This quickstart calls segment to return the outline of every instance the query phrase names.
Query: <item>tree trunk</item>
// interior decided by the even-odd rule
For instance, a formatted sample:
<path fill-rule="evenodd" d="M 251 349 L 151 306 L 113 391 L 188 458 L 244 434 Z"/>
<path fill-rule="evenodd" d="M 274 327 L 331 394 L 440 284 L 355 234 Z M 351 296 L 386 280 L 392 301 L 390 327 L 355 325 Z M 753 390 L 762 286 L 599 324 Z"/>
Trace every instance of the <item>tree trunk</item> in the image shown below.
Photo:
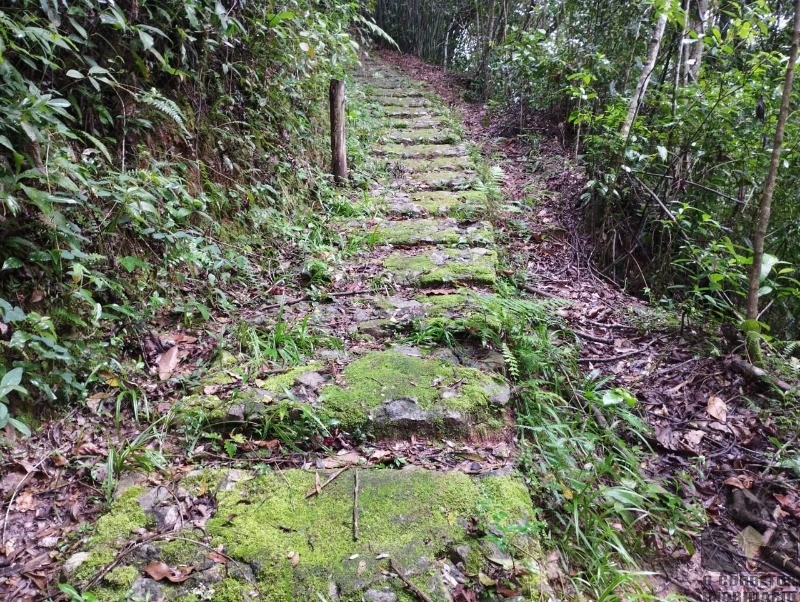
<path fill-rule="evenodd" d="M 331 141 L 332 163 L 331 171 L 337 182 L 341 183 L 347 178 L 348 170 L 346 153 L 345 130 L 345 114 L 344 110 L 345 94 L 345 89 L 343 80 L 331 80 L 329 94 L 330 108 Z"/>
<path fill-rule="evenodd" d="M 747 320 L 757 320 L 759 316 L 759 293 L 765 240 L 769 223 L 772 199 L 776 183 L 782 148 L 785 128 L 789 113 L 794 74 L 794 66 L 798 56 L 798 43 L 800 39 L 800 0 L 795 0 L 792 38 L 779 111 L 776 126 L 770 164 L 760 202 L 757 222 L 753 240 L 753 260 L 750 275 L 746 314 Z M 760 361 L 760 349 L 757 331 L 748 331 L 748 348 L 754 361 Z"/>
<path fill-rule="evenodd" d="M 656 63 L 667 20 L 667 14 L 670 8 L 672 0 L 666 0 L 662 12 L 658 15 L 651 40 L 650 45 L 643 69 L 632 98 L 626 118 L 622 126 L 621 135 L 626 142 L 632 126 L 642 100 L 646 92 L 653 71 Z"/>

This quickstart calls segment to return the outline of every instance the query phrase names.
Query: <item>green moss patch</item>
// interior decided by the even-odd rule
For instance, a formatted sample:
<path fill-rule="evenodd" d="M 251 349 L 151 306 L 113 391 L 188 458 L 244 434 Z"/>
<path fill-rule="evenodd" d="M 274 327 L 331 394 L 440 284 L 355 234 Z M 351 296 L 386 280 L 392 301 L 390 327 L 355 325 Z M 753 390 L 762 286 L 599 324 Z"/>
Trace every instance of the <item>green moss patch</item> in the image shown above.
<path fill-rule="evenodd" d="M 390 118 L 401 117 L 415 117 L 434 116 L 439 114 L 430 107 L 408 107 L 384 106 L 383 109 L 385 115 Z"/>
<path fill-rule="evenodd" d="M 479 191 L 430 191 L 411 194 L 411 202 L 418 205 L 431 214 L 444 214 L 451 215 L 460 211 L 468 211 L 474 213 L 479 213 L 485 211 L 487 204 L 486 194 Z"/>
<path fill-rule="evenodd" d="M 493 228 L 488 222 L 479 222 L 462 226 L 455 219 L 409 219 L 398 221 L 386 221 L 377 228 L 377 233 L 381 243 L 399 246 L 412 246 L 421 244 L 468 245 L 493 245 Z"/>
<path fill-rule="evenodd" d="M 344 385 L 328 385 L 322 389 L 321 400 L 327 413 L 339 419 L 344 429 L 383 436 L 407 437 L 411 435 L 466 435 L 492 430 L 502 426 L 495 402 L 508 388 L 504 382 L 473 369 L 455 365 L 445 360 L 413 356 L 391 350 L 369 354 L 351 363 L 342 374 Z"/>
<path fill-rule="evenodd" d="M 383 268 L 392 275 L 396 281 L 411 285 L 429 287 L 457 283 L 495 284 L 496 278 L 497 255 L 496 251 L 478 247 L 464 249 L 447 248 L 430 250 L 414 255 L 398 252 L 390 255 L 384 259 Z"/>

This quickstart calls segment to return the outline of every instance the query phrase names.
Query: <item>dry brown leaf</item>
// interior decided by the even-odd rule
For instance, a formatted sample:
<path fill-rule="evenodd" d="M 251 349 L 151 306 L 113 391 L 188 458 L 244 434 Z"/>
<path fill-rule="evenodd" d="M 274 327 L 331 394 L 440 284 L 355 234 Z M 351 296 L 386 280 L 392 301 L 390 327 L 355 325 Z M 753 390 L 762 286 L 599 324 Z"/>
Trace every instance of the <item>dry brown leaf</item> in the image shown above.
<path fill-rule="evenodd" d="M 171 567 L 165 563 L 160 561 L 156 561 L 149 564 L 144 570 L 150 577 L 157 581 L 166 579 L 172 583 L 180 583 L 187 580 L 193 570 L 193 567 L 186 567 L 182 570 Z"/>
<path fill-rule="evenodd" d="M 172 338 L 175 344 L 183 343 L 190 344 L 197 342 L 197 337 L 196 337 L 182 333 L 178 333 L 174 335 L 173 334 Z"/>
<path fill-rule="evenodd" d="M 745 556 L 749 559 L 754 559 L 763 545 L 764 544 L 762 534 L 754 528 L 750 526 L 748 526 L 736 536 L 736 541 L 740 546 Z"/>
<path fill-rule="evenodd" d="M 730 477 L 724 480 L 723 483 L 736 488 L 744 490 L 745 489 L 750 489 L 754 483 L 753 478 L 745 475 L 740 476 L 742 477 Z"/>
<path fill-rule="evenodd" d="M 180 361 L 179 350 L 178 346 L 176 345 L 164 352 L 159 359 L 157 363 L 159 379 L 163 381 L 169 379 Z"/>
<path fill-rule="evenodd" d="M 322 468 L 328 469 L 333 468 L 337 468 L 348 465 L 358 464 L 364 459 L 357 453 L 352 451 L 333 457 L 325 458 L 321 460 Z"/>
<path fill-rule="evenodd" d="M 36 509 L 36 503 L 33 494 L 29 491 L 25 491 L 18 495 L 15 500 L 15 509 L 20 512 L 26 512 L 31 511 Z"/>
<path fill-rule="evenodd" d="M 706 410 L 709 415 L 722 423 L 725 423 L 727 419 L 727 414 L 728 410 L 727 405 L 720 397 L 714 396 L 709 397 Z"/>
<path fill-rule="evenodd" d="M 292 566 L 293 567 L 297 567 L 300 562 L 300 556 L 298 552 L 294 551 L 287 551 L 286 556 L 289 560 Z"/>
<path fill-rule="evenodd" d="M 216 551 L 211 551 L 207 556 L 207 558 L 218 564 L 227 564 L 230 560 L 225 556 Z"/>
<path fill-rule="evenodd" d="M 491 587 L 497 584 L 496 580 L 493 579 L 484 573 L 479 571 L 478 578 L 481 584 L 485 587 Z"/>
<path fill-rule="evenodd" d="M 699 451 L 699 445 L 701 441 L 705 435 L 705 431 L 695 430 L 691 430 L 683 433 L 683 439 L 685 443 L 686 447 L 693 451 Z"/>

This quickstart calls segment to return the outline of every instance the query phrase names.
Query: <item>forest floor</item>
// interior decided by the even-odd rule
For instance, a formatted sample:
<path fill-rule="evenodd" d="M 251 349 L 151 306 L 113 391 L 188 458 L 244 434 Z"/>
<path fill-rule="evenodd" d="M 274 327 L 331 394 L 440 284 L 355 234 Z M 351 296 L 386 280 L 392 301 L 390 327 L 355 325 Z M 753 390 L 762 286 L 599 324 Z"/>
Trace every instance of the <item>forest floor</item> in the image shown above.
<path fill-rule="evenodd" d="M 796 447 L 775 392 L 740 369 L 727 342 L 620 291 L 594 268 L 589 241 L 575 204 L 585 181 L 562 127 L 542 117 L 500 117 L 462 100 L 463 88 L 452 75 L 403 55 L 386 53 L 355 79 L 379 107 L 382 132 L 373 150 L 388 163 L 389 176 L 329 223 L 352 247 L 349 261 L 335 268 L 323 295 L 277 284 L 271 299 L 254 299 L 235 319 L 216 315 L 204 329 L 190 330 L 168 323 L 154 325 L 140 345 L 153 374 L 149 380 L 114 384 L 90 397 L 87 407 L 42 425 L 35 437 L 18 440 L 3 464 L 0 491 L 6 501 L 0 536 L 0 598 L 11 600 L 68 599 L 56 589 L 60 581 L 76 588 L 72 599 L 227 600 L 392 600 L 569 599 L 570 558 L 548 551 L 547 514 L 534 514 L 526 488 L 531 480 L 514 468 L 526 461 L 514 410 L 519 388 L 509 374 L 509 349 L 474 336 L 481 328 L 498 332 L 490 321 L 527 321 L 526 311 L 550 311 L 560 328 L 545 338 L 554 353 L 576 349 L 579 369 L 610 386 L 631 391 L 646 424 L 639 447 L 648 447 L 641 469 L 649 479 L 673 490 L 705 516 L 681 541 L 664 526 L 663 537 L 648 540 L 647 576 L 657 598 L 676 592 L 697 599 L 744 599 L 743 592 L 797 592 L 800 497 Z M 140 420 L 146 409 L 120 390 L 142 390 L 151 402 L 149 423 Z M 238 332 L 240 353 L 218 352 L 219 341 Z M 500 203 L 492 205 L 485 178 L 498 179 Z M 516 305 L 503 300 L 499 292 L 513 290 L 521 297 Z M 307 265 L 322 258 L 286 258 Z M 562 487 L 565 505 L 574 493 Z M 282 350 L 279 363 L 267 351 Z M 131 403 L 121 415 L 113 406 Z"/>

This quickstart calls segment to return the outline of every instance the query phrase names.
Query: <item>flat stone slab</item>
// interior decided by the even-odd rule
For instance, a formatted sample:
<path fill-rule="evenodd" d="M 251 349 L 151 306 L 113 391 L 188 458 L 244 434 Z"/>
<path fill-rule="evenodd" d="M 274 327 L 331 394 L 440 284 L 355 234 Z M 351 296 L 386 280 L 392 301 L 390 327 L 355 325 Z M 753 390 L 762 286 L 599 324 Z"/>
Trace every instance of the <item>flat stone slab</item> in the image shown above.
<path fill-rule="evenodd" d="M 118 563 L 89 592 L 104 602 L 131 599 L 169 602 L 195 600 L 286 602 L 290 601 L 397 602 L 414 600 L 405 584 L 391 571 L 390 562 L 434 602 L 452 601 L 458 580 L 468 581 L 482 600 L 496 599 L 493 585 L 482 586 L 476 576 L 479 572 L 512 589 L 519 590 L 526 600 L 543 600 L 544 560 L 539 541 L 523 533 L 537 518 L 523 480 L 514 473 L 476 477 L 457 472 L 441 473 L 410 466 L 402 470 L 351 468 L 311 497 L 317 483 L 328 481 L 333 471 L 284 470 L 262 474 L 236 469 L 197 471 L 182 479 L 177 489 L 190 507 L 205 506 L 212 515 L 201 530 L 188 524 L 175 532 L 176 539 L 159 538 L 119 556 Z M 128 488 L 99 520 L 73 575 L 79 581 L 114 560 L 126 544 L 137 540 L 137 531 L 145 533 L 152 510 L 139 500 L 156 497 L 180 510 L 169 489 L 135 485 Z M 179 583 L 152 580 L 143 569 L 153 563 L 163 563 L 186 580 Z M 491 534 L 501 532 L 511 539 L 513 556 L 498 549 Z M 354 494 L 355 474 L 359 475 L 357 511 Z M 203 499 L 210 494 L 216 499 L 216 509 Z"/>
<path fill-rule="evenodd" d="M 496 273 L 497 255 L 496 251 L 481 247 L 463 248 L 447 248 L 428 250 L 414 255 L 398 252 L 389 255 L 383 262 L 384 269 L 394 277 L 395 281 L 415 286 L 430 287 L 457 283 L 494 284 L 497 277 Z"/>
<path fill-rule="evenodd" d="M 460 142 L 461 138 L 458 134 L 445 129 L 432 128 L 428 129 L 410 129 L 394 130 L 386 132 L 382 137 L 389 142 L 408 144 L 451 144 Z"/>
<path fill-rule="evenodd" d="M 404 118 L 392 117 L 388 127 L 392 128 L 409 129 L 427 129 L 444 128 L 448 127 L 448 123 L 444 119 L 438 118 L 430 118 L 426 117 L 422 118 L 418 117 Z"/>
<path fill-rule="evenodd" d="M 480 181 L 475 172 L 466 171 L 443 171 L 421 172 L 408 174 L 405 189 L 412 188 L 418 190 L 447 191 L 448 190 L 462 190 L 475 187 Z"/>
<path fill-rule="evenodd" d="M 444 359 L 416 356 L 416 350 L 407 354 L 397 350 L 388 350 L 368 354 L 348 365 L 340 376 L 341 384 L 325 386 L 320 393 L 320 401 L 325 412 L 338 420 L 345 431 L 394 438 L 405 438 L 427 436 L 467 437 L 484 435 L 503 427 L 502 410 L 510 399 L 510 389 L 505 381 L 474 369 L 458 365 Z"/>
<path fill-rule="evenodd" d="M 455 217 L 468 215 L 473 218 L 480 218 L 488 210 L 486 195 L 482 192 L 474 190 L 453 191 L 442 190 L 411 193 L 397 193 L 386 199 L 387 209 L 391 214 L 396 215 L 420 217 L 429 216 L 446 216 Z"/>
<path fill-rule="evenodd" d="M 447 156 L 424 158 L 403 158 L 396 161 L 405 171 L 415 173 L 422 173 L 434 171 L 454 171 L 468 169 L 474 169 L 475 166 L 472 158 L 466 155 L 458 156 Z"/>
<path fill-rule="evenodd" d="M 435 116 L 437 112 L 425 107 L 412 107 L 390 106 L 385 106 L 384 104 L 383 111 L 389 117 L 408 117 L 431 116 Z"/>
<path fill-rule="evenodd" d="M 466 145 L 462 144 L 410 144 L 388 143 L 378 146 L 374 149 L 376 154 L 382 155 L 390 157 L 407 158 L 420 158 L 453 157 L 463 156 L 467 153 Z"/>
<path fill-rule="evenodd" d="M 381 243 L 399 246 L 412 246 L 421 244 L 466 245 L 477 246 L 493 244 L 493 228 L 489 222 L 480 222 L 461 224 L 456 220 L 451 218 L 443 219 L 411 219 L 396 221 L 388 221 L 381 224 L 376 229 L 377 235 Z"/>
<path fill-rule="evenodd" d="M 429 107 L 434 105 L 429 99 L 422 97 L 406 97 L 384 96 L 375 96 L 373 100 L 386 107 L 402 107 L 406 108 L 413 107 Z"/>

